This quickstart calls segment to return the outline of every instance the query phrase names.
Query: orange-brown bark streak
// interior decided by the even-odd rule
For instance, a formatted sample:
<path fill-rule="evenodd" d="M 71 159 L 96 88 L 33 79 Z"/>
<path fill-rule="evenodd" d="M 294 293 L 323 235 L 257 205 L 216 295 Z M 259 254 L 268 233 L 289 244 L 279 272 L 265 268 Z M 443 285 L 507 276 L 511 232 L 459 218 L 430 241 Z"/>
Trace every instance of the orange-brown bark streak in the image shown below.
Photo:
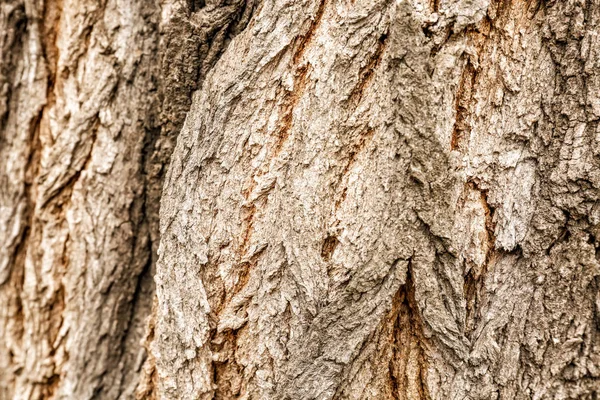
<path fill-rule="evenodd" d="M 409 259 L 406 282 L 394 296 L 391 313 L 388 320 L 390 340 L 392 348 L 392 356 L 388 362 L 388 372 L 389 392 L 393 399 L 404 400 L 427 400 L 431 399 L 427 384 L 427 376 L 428 362 L 426 352 L 426 339 L 423 333 L 423 324 L 415 295 L 412 266 Z"/>
<path fill-rule="evenodd" d="M 492 61 L 491 54 L 499 43 L 506 39 L 512 41 L 503 37 L 503 31 L 498 27 L 506 25 L 510 21 L 517 21 L 517 24 L 527 24 L 528 16 L 538 11 L 539 5 L 532 0 L 524 1 L 507 1 L 493 0 L 487 12 L 493 11 L 494 19 L 488 15 L 475 27 L 468 31 L 468 39 L 477 51 L 479 63 L 477 68 L 467 61 L 462 75 L 456 97 L 456 121 L 452 135 L 451 146 L 453 150 L 469 146 L 464 140 L 471 129 L 471 117 L 475 108 L 476 91 L 481 90 L 489 97 L 494 88 L 502 85 L 501 82 L 494 82 L 486 80 L 489 69 L 498 68 Z M 475 321 L 478 316 L 485 277 L 489 269 L 502 254 L 495 246 L 496 239 L 495 235 L 494 210 L 488 203 L 488 191 L 484 189 L 474 180 L 470 180 L 466 185 L 465 189 L 477 190 L 480 194 L 480 201 L 485 214 L 485 220 L 487 247 L 484 264 L 479 268 L 471 268 L 464 278 L 464 284 L 463 288 L 467 311 L 465 328 L 467 335 L 471 334 Z"/>
<path fill-rule="evenodd" d="M 278 122 L 273 144 L 263 168 L 259 169 L 258 176 L 268 173 L 272 162 L 278 157 L 289 137 L 294 121 L 294 111 L 306 88 L 310 67 L 309 63 L 302 64 L 302 59 L 314 36 L 321 22 L 324 13 L 326 2 L 322 1 L 319 5 L 306 33 L 297 37 L 295 50 L 292 55 L 293 83 L 292 91 L 284 92 L 279 112 L 281 116 Z M 218 334 L 215 329 L 211 335 L 211 352 L 226 355 L 224 361 L 213 362 L 213 377 L 216 387 L 214 395 L 216 399 L 227 399 L 239 396 L 242 389 L 234 382 L 241 382 L 241 376 L 243 369 L 236 361 L 237 340 L 239 331 L 227 330 Z M 240 260 L 248 253 L 254 231 L 255 218 L 260 208 L 265 209 L 267 202 L 267 195 L 263 195 L 242 209 L 242 222 L 243 226 L 236 252 Z M 226 293 L 216 307 L 217 311 L 216 319 L 219 319 L 218 311 L 222 310 L 235 294 L 244 288 L 250 278 L 250 272 L 258 262 L 260 252 L 252 256 L 249 262 L 239 262 L 237 270 L 237 284 Z M 257 183 L 253 176 L 249 186 L 242 194 L 248 201 Z"/>
<path fill-rule="evenodd" d="M 323 0 L 319 5 L 314 17 L 311 22 L 307 31 L 296 39 L 297 44 L 292 56 L 293 80 L 292 92 L 284 92 L 279 112 L 282 115 L 277 123 L 278 128 L 275 132 L 275 140 L 263 168 L 259 169 L 257 176 L 261 176 L 268 172 L 270 163 L 279 155 L 285 143 L 289 137 L 290 131 L 293 125 L 293 114 L 296 107 L 305 90 L 308 75 L 310 68 L 310 64 L 301 64 L 302 59 L 317 30 L 320 25 L 327 1 Z M 257 210 L 255 204 L 245 207 L 249 210 L 245 212 L 243 233 L 241 235 L 241 241 L 238 247 L 238 252 L 241 258 L 246 254 L 253 232 L 254 218 Z M 243 194 L 246 199 L 248 199 L 256 185 L 256 180 L 252 177 L 251 182 L 247 190 Z"/>
<path fill-rule="evenodd" d="M 382 59 L 386 44 L 387 34 L 383 34 L 378 40 L 376 49 L 372 56 L 369 59 L 365 67 L 362 68 L 359 72 L 359 79 L 357 84 L 353 89 L 349 97 L 350 103 L 356 106 L 359 104 L 363 96 L 364 92 L 371 82 L 374 76 L 376 70 Z"/>
<path fill-rule="evenodd" d="M 461 76 L 455 99 L 455 122 L 452 133 L 451 140 L 451 150 L 458 150 L 461 143 L 470 130 L 470 126 L 468 120 L 472 105 L 472 94 L 476 80 L 476 70 L 468 60 Z"/>

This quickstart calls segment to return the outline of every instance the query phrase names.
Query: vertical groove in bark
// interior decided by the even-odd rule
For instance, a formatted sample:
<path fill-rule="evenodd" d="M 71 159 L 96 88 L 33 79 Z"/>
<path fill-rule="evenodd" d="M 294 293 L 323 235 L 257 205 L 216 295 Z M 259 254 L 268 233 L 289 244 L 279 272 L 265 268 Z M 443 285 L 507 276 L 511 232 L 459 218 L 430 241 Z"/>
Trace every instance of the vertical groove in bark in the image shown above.
<path fill-rule="evenodd" d="M 481 206 L 484 213 L 484 229 L 482 233 L 485 237 L 481 240 L 485 243 L 483 261 L 481 265 L 468 266 L 464 283 L 464 295 L 466 303 L 465 331 L 467 336 L 471 336 L 475 321 L 481 319 L 481 295 L 484 291 L 484 287 L 486 275 L 491 264 L 501 255 L 495 248 L 496 237 L 495 236 L 494 209 L 489 204 L 487 198 L 487 190 L 479 188 L 476 182 L 471 181 L 467 183 L 467 190 L 475 191 L 479 194 Z"/>
<path fill-rule="evenodd" d="M 405 400 L 411 399 L 426 400 L 432 399 L 428 391 L 427 380 L 428 361 L 426 352 L 427 346 L 423 331 L 423 326 L 418 305 L 416 301 L 411 261 L 409 259 L 406 282 L 394 296 L 390 317 L 391 327 L 392 356 L 388 362 L 389 378 L 392 399 Z"/>
<path fill-rule="evenodd" d="M 463 70 L 458 88 L 456 94 L 456 115 L 451 140 L 451 150 L 458 150 L 461 143 L 465 140 L 465 136 L 469 133 L 469 129 L 468 116 L 471 111 L 472 92 L 475 88 L 476 76 L 476 71 L 472 64 L 467 60 L 466 64 Z"/>
<path fill-rule="evenodd" d="M 359 71 L 359 81 L 350 94 L 349 99 L 350 103 L 356 106 L 359 104 L 365 90 L 369 84 L 376 70 L 382 59 L 387 37 L 387 33 L 384 33 L 379 37 L 376 48 L 372 56 L 368 60 L 365 66 Z"/>

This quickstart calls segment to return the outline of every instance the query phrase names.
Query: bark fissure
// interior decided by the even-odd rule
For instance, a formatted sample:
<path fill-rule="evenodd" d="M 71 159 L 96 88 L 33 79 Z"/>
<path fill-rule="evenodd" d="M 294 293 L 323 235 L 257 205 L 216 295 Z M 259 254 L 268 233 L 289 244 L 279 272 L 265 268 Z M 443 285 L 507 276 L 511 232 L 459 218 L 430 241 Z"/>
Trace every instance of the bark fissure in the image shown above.
<path fill-rule="evenodd" d="M 426 352 L 427 347 L 423 331 L 423 322 L 421 318 L 419 308 L 415 298 L 415 285 L 412 268 L 412 260 L 408 259 L 406 282 L 394 296 L 390 318 L 392 322 L 391 336 L 390 340 L 392 344 L 392 356 L 388 363 L 388 375 L 392 399 L 413 399 L 426 400 L 431 399 L 427 385 L 427 372 L 428 364 Z"/>
<path fill-rule="evenodd" d="M 368 127 L 359 133 L 358 138 L 354 144 L 350 148 L 347 161 L 339 178 L 336 190 L 337 192 L 340 185 L 343 185 L 344 180 L 347 180 L 347 176 L 356 162 L 358 157 L 367 146 L 369 142 L 374 136 L 375 132 L 373 128 Z M 336 214 L 343 202 L 346 200 L 348 186 L 347 184 L 343 186 L 338 198 L 335 203 L 334 214 Z"/>
<path fill-rule="evenodd" d="M 466 64 L 463 70 L 456 95 L 455 106 L 455 121 L 452 132 L 451 141 L 451 150 L 458 150 L 461 144 L 468 136 L 470 132 L 470 125 L 468 121 L 472 102 L 472 95 L 475 88 L 476 78 L 476 71 L 472 64 L 467 59 Z"/>
<path fill-rule="evenodd" d="M 359 77 L 358 82 L 349 95 L 349 102 L 357 107 L 363 96 L 363 94 L 368 87 L 375 73 L 377 68 L 382 60 L 388 34 L 384 33 L 379 38 L 377 42 L 376 48 L 373 54 L 369 59 L 367 63 L 359 72 Z"/>

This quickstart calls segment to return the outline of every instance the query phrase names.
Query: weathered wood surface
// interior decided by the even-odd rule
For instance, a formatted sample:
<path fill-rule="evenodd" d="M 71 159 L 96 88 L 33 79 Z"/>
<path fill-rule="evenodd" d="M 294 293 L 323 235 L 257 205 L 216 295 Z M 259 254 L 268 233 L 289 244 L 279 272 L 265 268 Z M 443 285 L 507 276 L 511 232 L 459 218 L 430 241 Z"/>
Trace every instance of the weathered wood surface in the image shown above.
<path fill-rule="evenodd" d="M 600 394 L 600 127 L 600 3 L 594 0 L 537 1 L 441 0 L 152 0 L 4 0 L 0 5 L 0 399 L 558 399 L 595 399 Z"/>

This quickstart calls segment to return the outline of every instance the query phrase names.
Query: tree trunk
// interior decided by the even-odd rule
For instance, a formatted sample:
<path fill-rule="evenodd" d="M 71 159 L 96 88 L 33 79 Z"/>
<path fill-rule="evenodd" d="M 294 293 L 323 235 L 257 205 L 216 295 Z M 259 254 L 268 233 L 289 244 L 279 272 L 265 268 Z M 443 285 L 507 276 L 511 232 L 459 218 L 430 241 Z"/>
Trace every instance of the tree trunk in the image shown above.
<path fill-rule="evenodd" d="M 600 1 L 589 0 L 3 0 L 0 11 L 0 399 L 597 399 L 600 393 L 600 235 Z"/>

